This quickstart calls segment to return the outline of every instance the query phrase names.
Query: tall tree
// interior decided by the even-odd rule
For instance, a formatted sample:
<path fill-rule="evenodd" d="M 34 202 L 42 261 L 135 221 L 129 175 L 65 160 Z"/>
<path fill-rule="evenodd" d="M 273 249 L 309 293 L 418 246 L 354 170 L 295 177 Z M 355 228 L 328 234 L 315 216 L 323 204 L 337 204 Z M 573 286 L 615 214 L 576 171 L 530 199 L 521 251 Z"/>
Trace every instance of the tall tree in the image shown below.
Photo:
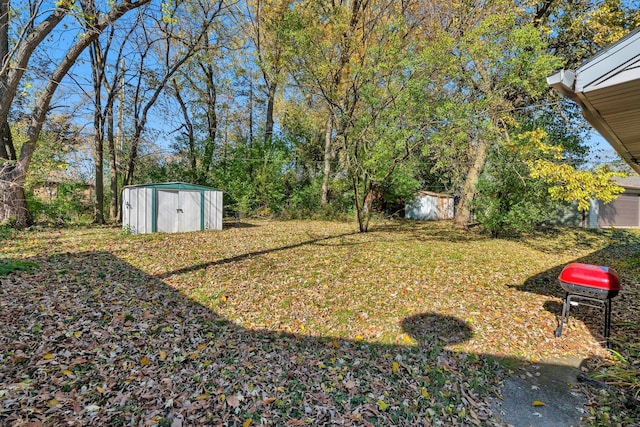
<path fill-rule="evenodd" d="M 453 119 L 453 128 L 469 156 L 462 174 L 463 180 L 455 221 L 458 226 L 465 227 L 470 223 L 473 200 L 478 180 L 491 147 L 503 140 L 509 126 L 517 121 L 517 115 L 521 108 L 538 99 L 547 91 L 545 77 L 560 64 L 559 60 L 547 54 L 540 30 L 529 24 L 520 22 L 521 10 L 514 8 L 512 3 L 507 1 L 497 1 L 489 3 L 453 4 L 444 15 L 446 32 L 443 39 L 453 67 L 439 81 L 439 86 L 444 88 L 449 99 L 459 106 L 450 109 L 464 114 Z M 451 132 L 451 126 L 445 130 Z"/>
<path fill-rule="evenodd" d="M 234 52 L 239 44 L 234 29 L 227 27 L 228 20 L 222 20 L 207 30 L 208 34 L 202 41 L 202 49 L 193 56 L 181 69 L 172 80 L 170 94 L 176 99 L 182 118 L 178 131 L 182 134 L 177 139 L 176 148 L 178 153 L 186 155 L 188 180 L 204 185 L 210 184 L 210 174 L 215 161 L 216 148 L 219 136 L 220 120 L 218 112 L 220 101 L 219 91 L 228 90 L 229 70 L 235 59 Z"/>
<path fill-rule="evenodd" d="M 640 12 L 637 1 L 609 0 L 598 2 L 587 0 L 545 0 L 540 2 L 533 8 L 524 8 L 529 12 L 524 16 L 527 20 L 543 30 L 549 47 L 550 52 L 564 59 L 566 67 L 573 68 L 577 66 L 600 50 L 613 43 L 640 24 Z"/>
<path fill-rule="evenodd" d="M 147 4 L 151 0 L 139 0 L 135 2 L 128 0 L 124 0 L 119 3 L 115 2 L 111 3 L 109 9 L 101 12 L 98 19 L 86 21 L 86 27 L 71 46 L 48 77 L 44 87 L 37 97 L 30 115 L 30 123 L 27 132 L 27 140 L 22 146 L 19 157 L 15 159 L 4 158 L 3 166 L 0 177 L 0 223 L 14 219 L 16 227 L 25 227 L 29 221 L 29 213 L 24 194 L 24 183 L 50 103 L 61 81 L 81 54 L 104 30 L 130 11 Z M 40 23 L 27 29 L 24 37 L 18 38 L 17 43 L 5 58 L 0 73 L 0 81 L 7 81 L 6 86 L 3 86 L 0 101 L 0 124 L 8 121 L 8 114 L 17 93 L 18 86 L 28 66 L 30 57 L 45 38 L 62 20 L 72 9 L 73 1 L 57 1 L 57 7 L 43 20 L 39 22 L 40 10 L 32 9 L 31 21 Z M 80 14 L 76 18 L 84 22 L 86 17 Z M 8 32 L 8 26 L 1 27 L 3 32 Z"/>
<path fill-rule="evenodd" d="M 118 219 L 119 207 L 119 189 L 118 185 L 120 172 L 119 158 L 120 154 L 116 148 L 114 108 L 119 95 L 124 89 L 124 75 L 123 58 L 130 38 L 137 30 L 141 14 L 129 23 L 130 27 L 126 34 L 116 37 L 115 27 L 111 27 L 109 31 L 90 45 L 89 50 L 93 91 L 92 95 L 94 148 L 95 184 L 96 188 L 94 206 L 95 215 L 94 222 L 99 223 L 104 223 L 107 217 L 104 208 L 104 151 L 108 148 L 108 160 L 110 175 L 110 181 L 109 186 L 111 194 L 109 212 L 109 216 L 114 219 Z M 121 114 L 124 107 L 122 98 L 119 107 Z"/>
<path fill-rule="evenodd" d="M 0 158 L 2 162 L 0 165 L 0 176 L 4 176 L 9 174 L 4 170 L 11 168 L 17 160 L 15 149 L 12 139 L 11 130 L 6 116 L 0 123 Z M 0 0 L 0 69 L 4 70 L 7 65 L 9 60 L 9 23 L 10 5 L 9 0 Z M 8 82 L 8 76 L 6 72 L 0 73 L 0 98 L 5 99 Z M 14 203 L 3 197 L 0 203 L 7 204 Z"/>
<path fill-rule="evenodd" d="M 253 48 L 254 55 L 263 80 L 266 102 L 264 132 L 264 140 L 267 144 L 273 136 L 274 124 L 274 113 L 276 93 L 285 75 L 285 67 L 287 63 L 285 38 L 279 30 L 286 13 L 293 2 L 292 0 L 247 0 L 245 18 L 247 23 L 244 27 Z"/>
<path fill-rule="evenodd" d="M 341 164 L 350 180 L 355 202 L 355 209 L 360 231 L 368 231 L 372 202 L 378 195 L 382 186 L 398 172 L 405 161 L 409 159 L 424 142 L 426 134 L 423 130 L 424 117 L 416 122 L 415 108 L 425 100 L 419 82 L 429 78 L 435 67 L 417 62 L 420 57 L 420 48 L 413 33 L 418 29 L 406 16 L 403 3 L 390 1 L 354 0 L 329 4 L 317 1 L 309 1 L 292 13 L 290 24 L 291 44 L 295 50 L 293 57 L 295 65 L 308 89 L 324 97 L 332 119 L 327 121 L 327 136 L 332 133 L 330 126 L 334 125 L 341 145 L 340 158 Z"/>
<path fill-rule="evenodd" d="M 129 154 L 124 180 L 125 185 L 132 185 L 140 145 L 147 123 L 150 111 L 179 69 L 198 52 L 202 50 L 204 40 L 208 39 L 209 29 L 215 21 L 221 18 L 226 6 L 226 0 L 217 0 L 213 2 L 203 0 L 189 3 L 181 3 L 160 19 L 156 18 L 149 23 L 144 24 L 136 74 L 137 82 L 135 86 L 133 98 L 133 129 Z M 189 13 L 193 13 L 193 8 L 199 12 L 199 18 L 196 22 L 189 19 Z M 155 33 L 160 37 L 154 38 Z M 152 68 L 154 64 L 159 66 Z"/>

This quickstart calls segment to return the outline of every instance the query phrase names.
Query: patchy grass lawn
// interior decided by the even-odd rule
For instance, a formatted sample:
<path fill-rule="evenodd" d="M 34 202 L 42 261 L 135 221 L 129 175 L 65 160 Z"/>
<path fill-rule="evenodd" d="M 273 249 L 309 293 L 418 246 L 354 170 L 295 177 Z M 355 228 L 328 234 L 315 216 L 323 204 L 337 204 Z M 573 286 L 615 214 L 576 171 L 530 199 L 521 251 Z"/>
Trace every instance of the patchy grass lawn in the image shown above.
<path fill-rule="evenodd" d="M 113 228 L 29 231 L 0 242 L 1 256 L 22 267 L 0 279 L 0 423 L 16 424 L 40 421 L 44 425 L 243 425 L 496 425 L 487 401 L 498 389 L 501 368 L 571 353 L 606 361 L 610 355 L 600 344 L 601 314 L 579 309 L 560 340 L 553 337 L 564 296 L 556 278 L 565 263 L 576 261 L 613 266 L 622 274 L 624 291 L 614 302 L 612 338 L 619 343 L 637 335 L 638 286 L 632 283 L 639 267 L 628 261 L 640 252 L 640 240 L 634 234 L 613 230 L 557 230 L 517 239 L 495 239 L 454 229 L 447 223 L 379 222 L 367 234 L 356 233 L 352 223 L 288 221 L 229 223 L 223 231 L 128 236 Z"/>

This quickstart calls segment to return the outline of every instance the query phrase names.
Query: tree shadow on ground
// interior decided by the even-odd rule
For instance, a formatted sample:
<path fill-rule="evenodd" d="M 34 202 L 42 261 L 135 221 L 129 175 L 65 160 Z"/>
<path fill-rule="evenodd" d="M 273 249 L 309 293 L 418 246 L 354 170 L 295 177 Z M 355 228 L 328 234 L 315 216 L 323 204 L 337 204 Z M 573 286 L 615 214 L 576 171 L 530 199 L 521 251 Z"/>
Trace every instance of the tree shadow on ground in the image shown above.
<path fill-rule="evenodd" d="M 633 332 L 624 327 L 626 319 L 635 317 L 634 310 L 640 305 L 638 289 L 631 277 L 626 274 L 626 269 L 623 263 L 629 257 L 640 252 L 640 238 L 635 235 L 621 231 L 614 231 L 613 237 L 617 242 L 583 257 L 571 261 L 574 262 L 606 266 L 616 269 L 621 278 L 622 289 L 619 295 L 612 300 L 612 318 L 611 340 L 615 344 L 634 336 L 637 331 Z M 560 264 L 528 278 L 523 284 L 514 287 L 520 291 L 555 297 L 556 301 L 545 301 L 543 308 L 556 315 L 559 325 L 565 293 L 560 284 L 558 278 L 566 264 Z M 594 337 L 603 344 L 605 343 L 603 334 L 604 320 L 603 310 L 597 307 L 590 307 L 582 305 L 570 309 L 570 322 L 577 320 L 584 322 Z M 563 333 L 567 333 L 566 328 Z"/>
<path fill-rule="evenodd" d="M 572 245 L 589 246 L 588 236 L 608 232 L 613 243 L 602 249 L 594 251 L 586 256 L 574 259 L 573 262 L 613 267 L 621 277 L 622 290 L 612 301 L 610 341 L 616 360 L 606 359 L 597 355 L 591 355 L 582 361 L 580 379 L 592 386 L 591 391 L 606 389 L 605 393 L 592 393 L 590 397 L 592 401 L 601 400 L 599 405 L 602 412 L 597 414 L 598 422 L 604 425 L 636 425 L 628 422 L 632 419 L 638 420 L 640 402 L 634 392 L 637 388 L 637 346 L 640 327 L 636 316 L 640 308 L 640 285 L 636 281 L 638 274 L 638 266 L 628 261 L 640 259 L 640 239 L 637 234 L 622 230 L 587 230 L 587 241 L 581 240 L 567 242 L 565 250 L 572 250 Z M 560 322 L 565 294 L 558 279 L 563 269 L 568 264 L 564 263 L 528 278 L 522 285 L 514 287 L 521 291 L 550 296 L 555 299 L 545 301 L 542 308 L 556 316 L 557 326 Z M 606 342 L 604 335 L 604 309 L 596 304 L 596 308 L 583 305 L 571 307 L 568 321 L 559 340 L 577 340 L 573 325 L 579 330 L 582 323 L 600 345 L 605 346 Z M 610 379 L 615 386 L 611 386 L 590 377 L 592 377 Z M 614 363 L 622 363 L 620 370 L 610 369 Z M 551 328 L 549 333 L 554 334 Z"/>
<path fill-rule="evenodd" d="M 487 234 L 483 234 L 478 231 L 471 231 L 462 229 L 455 226 L 452 220 L 412 220 L 406 219 L 372 227 L 370 232 L 382 231 L 383 232 L 392 232 L 409 233 L 412 238 L 418 241 L 442 241 L 450 243 L 461 243 L 486 240 L 490 238 Z"/>
<path fill-rule="evenodd" d="M 225 219 L 223 222 L 223 227 L 226 228 L 251 228 L 258 227 L 258 225 L 254 223 L 243 221 L 239 219 Z"/>
<path fill-rule="evenodd" d="M 607 266 L 615 269 L 620 274 L 622 289 L 618 296 L 613 299 L 612 304 L 610 340 L 615 357 L 615 361 L 592 355 L 582 362 L 582 369 L 588 374 L 580 376 L 584 380 L 606 390 L 606 394 L 600 396 L 605 412 L 599 414 L 602 425 L 612 425 L 616 422 L 626 423 L 633 418 L 638 419 L 640 402 L 634 393 L 638 386 L 637 373 L 637 357 L 638 335 L 640 331 L 637 314 L 640 309 L 640 285 L 636 281 L 638 274 L 638 266 L 633 264 L 633 260 L 639 259 L 640 249 L 640 238 L 635 234 L 621 230 L 608 230 L 615 243 L 581 258 L 576 258 L 573 262 Z M 555 300 L 545 302 L 543 308 L 555 315 L 559 324 L 563 306 L 564 291 L 560 285 L 558 277 L 566 264 L 561 264 L 531 277 L 516 289 L 523 291 L 552 296 Z M 603 308 L 581 305 L 571 308 L 568 321 L 559 340 L 573 340 L 575 333 L 569 326 L 576 326 L 579 330 L 583 323 L 591 334 L 603 347 L 606 343 L 604 336 L 604 312 Z M 621 388 L 613 387 L 592 379 L 591 376 L 608 379 Z M 608 411 L 612 406 L 615 413 L 616 421 L 612 419 Z M 613 363 L 621 364 L 619 369 L 611 369 Z"/>
<path fill-rule="evenodd" d="M 237 262 L 254 257 L 277 252 L 281 252 L 309 245 L 321 245 L 325 242 L 337 239 L 341 239 L 358 233 L 354 232 L 341 234 L 319 237 L 309 235 L 309 239 L 298 243 L 272 248 L 257 250 L 239 255 L 213 261 L 198 264 L 167 272 L 157 276 L 158 279 L 165 279 L 172 276 L 188 273 L 200 270 L 205 270 L 208 268 Z M 347 243 L 326 243 L 330 246 L 348 246 L 353 244 Z"/>
<path fill-rule="evenodd" d="M 0 357 L 0 422 L 9 425 L 180 425 L 432 425 L 503 425 L 491 413 L 488 399 L 498 392 L 497 364 L 492 356 L 447 351 L 446 346 L 470 340 L 474 329 L 460 318 L 433 313 L 424 313 L 401 320 L 407 336 L 407 345 L 389 345 L 333 337 L 282 333 L 278 331 L 244 328 L 199 305 L 173 288 L 107 252 L 65 253 L 32 260 L 41 266 L 36 272 L 16 274 L 3 278 L 0 288 Z M 502 362 L 513 366 L 524 361 L 504 358 Z"/>

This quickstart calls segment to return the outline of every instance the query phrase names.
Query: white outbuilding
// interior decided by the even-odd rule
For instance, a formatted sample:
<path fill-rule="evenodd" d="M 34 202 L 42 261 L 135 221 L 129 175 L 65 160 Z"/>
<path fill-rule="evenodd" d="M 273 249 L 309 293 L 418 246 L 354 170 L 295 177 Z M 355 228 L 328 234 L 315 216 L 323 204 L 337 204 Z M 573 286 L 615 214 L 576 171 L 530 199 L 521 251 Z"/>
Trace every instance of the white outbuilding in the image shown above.
<path fill-rule="evenodd" d="M 123 188 L 122 199 L 122 217 L 123 229 L 135 234 L 162 232 L 172 233 L 205 230 L 222 230 L 223 202 L 222 192 L 212 188 L 180 182 L 172 182 L 129 186 Z"/>
<path fill-rule="evenodd" d="M 405 205 L 405 218 L 417 220 L 446 220 L 454 218 L 454 199 L 451 195 L 426 191 L 418 191 L 417 196 Z"/>

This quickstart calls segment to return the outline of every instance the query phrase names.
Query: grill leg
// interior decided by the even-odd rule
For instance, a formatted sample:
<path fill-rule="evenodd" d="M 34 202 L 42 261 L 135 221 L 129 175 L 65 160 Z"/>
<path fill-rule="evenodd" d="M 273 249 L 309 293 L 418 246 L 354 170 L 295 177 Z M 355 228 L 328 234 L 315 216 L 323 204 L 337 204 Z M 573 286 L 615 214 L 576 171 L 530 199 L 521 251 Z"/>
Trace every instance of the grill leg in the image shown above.
<path fill-rule="evenodd" d="M 611 298 L 608 298 L 605 304 L 605 317 L 604 336 L 606 343 L 606 348 L 611 348 L 611 345 L 609 337 L 610 332 L 610 328 L 611 306 Z"/>
<path fill-rule="evenodd" d="M 560 337 L 562 334 L 563 325 L 568 318 L 570 307 L 570 297 L 568 291 L 565 295 L 562 312 L 560 324 L 557 328 L 554 333 L 555 337 Z"/>

